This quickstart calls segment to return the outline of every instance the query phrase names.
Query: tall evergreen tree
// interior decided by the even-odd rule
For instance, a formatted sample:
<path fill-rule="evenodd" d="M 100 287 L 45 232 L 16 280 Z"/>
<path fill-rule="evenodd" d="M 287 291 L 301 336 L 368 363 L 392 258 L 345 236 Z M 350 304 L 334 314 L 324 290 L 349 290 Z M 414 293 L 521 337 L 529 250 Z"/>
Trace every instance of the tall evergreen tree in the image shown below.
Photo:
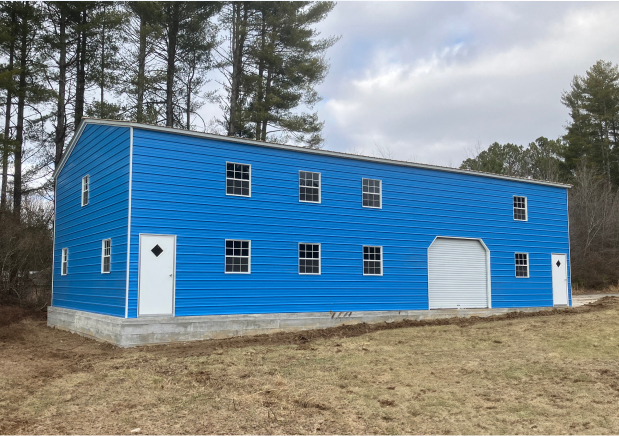
<path fill-rule="evenodd" d="M 567 142 L 566 157 L 566 164 L 572 171 L 576 169 L 580 161 L 585 159 L 591 164 L 615 186 L 619 186 L 619 67 L 609 62 L 599 61 L 588 70 L 584 76 L 575 76 L 571 84 L 571 89 L 563 94 L 562 103 L 569 108 L 572 119 L 568 126 L 568 131 L 564 138 Z"/>

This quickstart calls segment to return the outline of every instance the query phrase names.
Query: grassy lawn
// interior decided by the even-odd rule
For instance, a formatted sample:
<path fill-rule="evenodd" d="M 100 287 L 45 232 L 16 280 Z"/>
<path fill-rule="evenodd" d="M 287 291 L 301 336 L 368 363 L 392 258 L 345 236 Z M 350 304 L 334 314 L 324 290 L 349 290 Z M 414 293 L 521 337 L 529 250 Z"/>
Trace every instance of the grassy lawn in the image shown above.
<path fill-rule="evenodd" d="M 562 434 L 619 434 L 619 298 L 606 298 L 595 304 L 538 316 L 508 319 L 459 321 L 449 325 L 432 325 L 385 329 L 344 329 L 148 347 L 124 350 L 45 327 L 44 321 L 28 319 L 0 328 L 0 433 L 131 433 L 193 433 L 382 433 Z"/>

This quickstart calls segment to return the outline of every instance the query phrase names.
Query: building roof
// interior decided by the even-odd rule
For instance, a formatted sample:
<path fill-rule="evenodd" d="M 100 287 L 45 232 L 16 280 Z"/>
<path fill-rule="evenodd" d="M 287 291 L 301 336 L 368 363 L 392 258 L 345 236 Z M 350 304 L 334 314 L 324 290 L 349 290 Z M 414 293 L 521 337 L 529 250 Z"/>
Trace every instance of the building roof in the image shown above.
<path fill-rule="evenodd" d="M 492 173 L 425 164 L 389 159 L 318 149 L 312 149 L 300 146 L 281 144 L 200 132 L 170 127 L 139 123 L 130 121 L 97 119 L 93 118 L 83 118 L 76 133 L 69 144 L 61 161 L 54 173 L 54 179 L 56 179 L 74 148 L 86 125 L 93 124 L 137 128 L 204 138 L 222 141 L 239 143 L 263 147 L 290 150 L 305 153 L 338 157 L 364 161 L 384 163 L 401 166 L 427 169 L 485 177 L 509 180 L 565 188 L 572 188 L 569 184 L 518 177 L 501 175 Z"/>

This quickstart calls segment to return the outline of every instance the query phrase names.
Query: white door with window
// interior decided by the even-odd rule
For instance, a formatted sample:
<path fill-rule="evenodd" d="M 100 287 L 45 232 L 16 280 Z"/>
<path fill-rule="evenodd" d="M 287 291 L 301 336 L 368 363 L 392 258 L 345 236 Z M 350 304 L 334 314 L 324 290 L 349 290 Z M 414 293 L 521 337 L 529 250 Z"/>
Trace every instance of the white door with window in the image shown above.
<path fill-rule="evenodd" d="M 552 279 L 553 295 L 553 305 L 568 305 L 568 286 L 567 265 L 566 254 L 552 254 L 551 257 Z"/>
<path fill-rule="evenodd" d="M 437 237 L 428 249 L 428 296 L 430 309 L 465 308 L 489 308 L 489 253 L 480 240 L 474 239 Z"/>
<path fill-rule="evenodd" d="M 138 316 L 173 315 L 175 282 L 175 265 L 176 235 L 159 235 L 141 234 L 139 246 L 139 289 Z"/>

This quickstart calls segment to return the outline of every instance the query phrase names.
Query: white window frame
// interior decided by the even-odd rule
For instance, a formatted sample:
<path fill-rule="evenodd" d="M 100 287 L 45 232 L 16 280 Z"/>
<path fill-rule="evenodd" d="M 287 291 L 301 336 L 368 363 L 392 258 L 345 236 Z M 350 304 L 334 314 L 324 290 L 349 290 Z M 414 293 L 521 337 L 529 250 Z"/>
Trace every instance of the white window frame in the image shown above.
<path fill-rule="evenodd" d="M 101 273 L 104 274 L 109 274 L 111 271 L 111 257 L 112 245 L 112 241 L 111 237 L 106 239 L 102 240 L 102 244 L 101 265 Z M 105 271 L 104 267 L 105 263 L 105 258 L 109 258 L 109 271 Z M 106 246 L 105 248 L 106 241 L 109 241 L 109 254 L 106 254 Z"/>
<path fill-rule="evenodd" d="M 363 176 L 361 185 L 362 185 L 362 206 L 363 208 L 376 209 L 382 209 L 382 198 L 383 192 L 382 183 L 382 179 L 373 179 L 365 177 L 364 178 Z M 379 181 L 379 190 L 380 188 L 379 201 L 380 205 L 379 207 L 367 206 L 363 205 L 363 194 L 365 193 L 363 190 L 364 189 L 363 182 L 364 180 L 368 180 Z"/>
<path fill-rule="evenodd" d="M 85 206 L 89 204 L 90 192 L 90 179 L 88 174 L 82 177 L 81 202 L 81 207 Z M 85 193 L 87 198 L 86 202 L 84 202 L 84 195 Z"/>
<path fill-rule="evenodd" d="M 299 170 L 298 173 L 298 193 L 297 195 L 299 199 L 298 201 L 303 203 L 320 204 L 322 199 L 321 193 L 322 187 L 321 173 L 316 171 Z M 314 201 L 300 200 L 300 192 L 301 186 L 299 182 L 301 172 L 303 172 L 313 174 L 318 174 L 318 184 L 319 182 L 318 191 L 318 202 Z"/>
<path fill-rule="evenodd" d="M 322 272 L 321 263 L 322 258 L 321 245 L 320 243 L 302 242 L 301 241 L 298 245 L 297 249 L 298 267 L 298 274 L 301 275 L 321 275 Z M 300 270 L 300 263 L 301 259 L 300 254 L 300 246 L 301 244 L 308 245 L 318 245 L 318 255 L 319 253 L 318 262 L 318 273 L 301 273 Z"/>
<path fill-rule="evenodd" d="M 383 271 L 384 273 L 383 267 L 384 251 L 382 246 L 364 245 L 362 248 L 362 265 L 363 269 L 362 269 L 364 277 L 365 276 L 377 276 L 375 277 L 383 276 Z M 366 261 L 364 257 L 364 250 L 366 247 L 371 248 L 380 248 L 380 267 L 381 273 L 379 274 L 366 274 L 365 271 L 365 263 Z M 369 262 L 377 262 L 374 260 L 366 260 Z"/>
<path fill-rule="evenodd" d="M 515 254 L 514 252 L 514 264 L 515 268 L 514 272 L 516 278 L 521 279 L 530 278 L 530 260 L 529 253 L 520 252 L 516 252 Z M 525 276 L 518 276 L 517 273 L 517 266 L 523 266 L 516 263 L 516 255 L 519 255 L 517 254 L 526 255 L 526 259 L 527 275 Z"/>
<path fill-rule="evenodd" d="M 252 194 L 252 165 L 250 164 L 236 162 L 226 161 L 226 178 L 225 191 L 227 196 L 233 196 L 240 197 L 251 198 Z M 242 180 L 244 179 L 228 178 L 227 173 L 227 168 L 228 164 L 248 165 L 249 167 L 249 195 L 228 194 L 227 189 L 227 183 L 228 179 L 233 180 L 239 180 L 244 181 Z"/>
<path fill-rule="evenodd" d="M 251 240 L 235 239 L 226 239 L 224 245 L 224 274 L 251 274 Z M 225 249 L 226 251 L 226 245 L 228 241 L 232 242 L 237 241 L 244 242 L 248 242 L 248 256 L 241 256 L 227 255 Z M 239 271 L 239 272 L 230 271 L 226 271 L 226 260 L 229 256 L 234 258 L 239 257 L 248 259 L 248 271 L 246 272 Z"/>
<path fill-rule="evenodd" d="M 68 273 L 68 248 L 64 248 L 62 249 L 61 260 L 61 275 L 65 277 Z"/>
<path fill-rule="evenodd" d="M 513 220 L 517 221 L 521 221 L 525 222 L 528 221 L 528 200 L 526 196 L 516 195 L 514 195 L 512 201 L 513 210 L 512 212 Z M 514 217 L 514 213 L 516 209 L 521 210 L 523 210 L 523 208 L 516 208 L 514 204 L 514 201 L 516 197 L 525 199 L 524 200 L 524 212 L 525 218 L 523 219 L 517 219 Z"/>

